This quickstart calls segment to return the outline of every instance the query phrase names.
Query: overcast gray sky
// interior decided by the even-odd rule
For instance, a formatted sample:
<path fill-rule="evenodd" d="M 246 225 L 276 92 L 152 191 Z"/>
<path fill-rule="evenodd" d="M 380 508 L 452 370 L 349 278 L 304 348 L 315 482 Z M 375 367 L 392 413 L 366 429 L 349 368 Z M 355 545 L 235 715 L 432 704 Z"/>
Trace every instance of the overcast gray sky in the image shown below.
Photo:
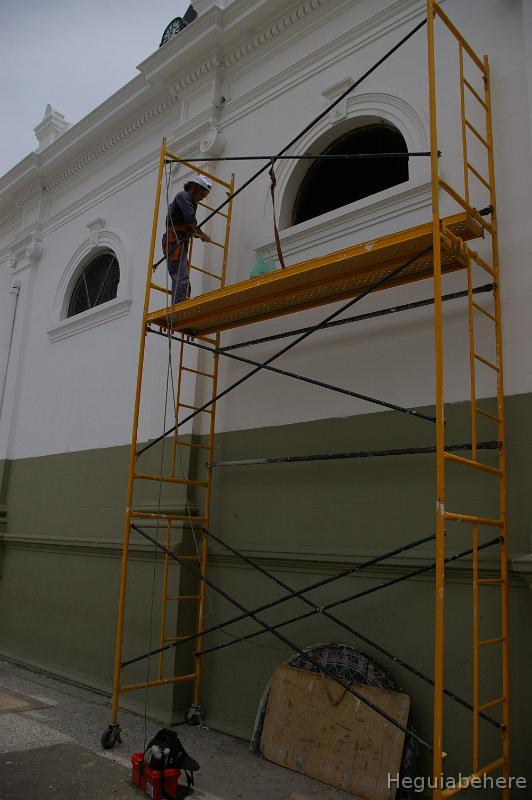
<path fill-rule="evenodd" d="M 166 25 L 176 16 L 182 16 L 190 4 L 187 0 L 1 0 L 0 48 L 3 79 L 0 83 L 0 97 L 2 112 L 0 116 L 0 176 L 38 146 L 32 129 L 41 121 L 48 103 L 63 113 L 68 121 L 74 123 L 78 121 L 137 74 L 136 66 L 157 48 Z"/>

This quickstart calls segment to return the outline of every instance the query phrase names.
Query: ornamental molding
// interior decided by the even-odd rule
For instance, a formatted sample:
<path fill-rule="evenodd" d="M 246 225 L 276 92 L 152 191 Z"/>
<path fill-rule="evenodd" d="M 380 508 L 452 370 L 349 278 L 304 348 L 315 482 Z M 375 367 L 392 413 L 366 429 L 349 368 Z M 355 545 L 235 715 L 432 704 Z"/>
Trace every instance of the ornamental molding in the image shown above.
<path fill-rule="evenodd" d="M 302 261 L 312 255 L 321 254 L 321 248 L 326 252 L 346 246 L 346 236 L 349 244 L 371 238 L 376 227 L 385 225 L 397 227 L 397 220 L 406 215 L 417 214 L 423 222 L 430 215 L 431 201 L 431 181 L 424 181 L 414 185 L 407 183 L 399 184 L 383 191 L 281 231 L 280 235 L 283 253 L 288 260 Z M 268 253 L 275 257 L 276 250 L 274 238 L 271 233 L 259 241 L 255 249 L 258 254 L 264 255 Z M 379 228 L 379 236 L 385 233 Z"/>
<path fill-rule="evenodd" d="M 306 0 L 297 7 L 279 17 L 258 33 L 242 42 L 226 55 L 219 52 L 210 55 L 206 60 L 197 64 L 167 90 L 167 96 L 129 123 L 123 126 L 63 170 L 47 180 L 40 179 L 18 196 L 15 202 L 16 207 L 20 208 L 37 194 L 55 189 L 78 174 L 82 170 L 89 166 L 116 146 L 179 103 L 182 92 L 189 88 L 192 84 L 210 74 L 237 65 L 243 60 L 277 37 L 286 32 L 317 10 L 328 5 L 334 10 L 331 0 Z M 387 9 L 366 21 L 360 27 L 365 29 L 369 26 L 379 26 L 377 33 L 366 37 L 368 41 L 382 36 L 387 30 L 379 29 L 384 21 L 391 21 L 390 29 L 397 27 L 405 21 L 405 14 L 409 18 L 418 13 L 422 4 L 419 0 L 398 0 Z M 76 124 L 60 138 L 64 142 L 76 134 Z M 242 113 L 247 113 L 252 109 L 240 99 L 236 105 L 246 105 Z M 146 84 L 158 85 L 144 74 Z M 221 31 L 217 30 L 215 35 L 220 36 Z"/>
<path fill-rule="evenodd" d="M 243 95 L 228 104 L 224 117 L 224 125 L 233 124 L 259 107 L 288 91 L 292 90 L 303 83 L 324 73 L 326 69 L 362 50 L 367 46 L 407 24 L 418 19 L 425 6 L 418 0 L 400 0 L 392 6 L 344 32 L 313 52 L 306 55 L 295 64 L 290 65 L 276 75 L 274 83 L 270 78 L 257 84 Z"/>
<path fill-rule="evenodd" d="M 177 99 L 182 91 L 186 89 L 198 80 L 204 77 L 213 71 L 218 69 L 224 66 L 224 60 L 222 54 L 215 53 L 207 60 L 199 64 L 187 74 L 172 85 L 170 89 L 170 96 Z"/>
<path fill-rule="evenodd" d="M 307 0 L 302 5 L 280 17 L 258 34 L 237 46 L 233 51 L 225 55 L 218 52 L 210 55 L 208 59 L 196 65 L 186 74 L 171 86 L 166 97 L 134 120 L 121 128 L 58 174 L 46 181 L 40 180 L 17 197 L 16 206 L 21 207 L 36 194 L 46 191 L 51 191 L 60 186 L 102 156 L 106 154 L 114 147 L 170 109 L 179 102 L 181 93 L 190 87 L 193 83 L 222 68 L 235 65 L 275 37 L 283 33 L 317 9 L 331 0 Z M 63 137 L 68 138 L 68 131 Z"/>
<path fill-rule="evenodd" d="M 89 238 L 92 245 L 95 246 L 97 245 L 99 236 L 99 232 L 103 230 L 105 226 L 105 219 L 99 217 L 94 220 L 86 225 L 89 232 Z"/>
<path fill-rule="evenodd" d="M 266 568 L 273 566 L 280 571 L 300 571 L 303 564 L 305 572 L 329 574 L 357 562 L 364 562 L 380 555 L 380 551 L 369 549 L 361 549 L 356 552 L 339 550 L 329 551 L 308 548 L 296 551 L 259 548 L 251 546 L 240 546 L 241 552 Z M 0 535 L 0 543 L 7 549 L 30 550 L 74 556 L 87 556 L 120 558 L 122 550 L 122 540 L 117 538 L 76 537 L 57 536 L 53 537 L 13 533 Z M 401 575 L 428 564 L 434 560 L 434 552 L 426 551 L 415 556 L 404 554 L 390 562 L 369 569 L 367 575 Z M 472 561 L 469 556 L 446 565 L 450 582 L 470 584 Z M 236 556 L 220 550 L 213 550 L 209 557 L 213 563 L 224 564 L 233 569 L 245 570 L 250 568 Z M 137 560 L 154 560 L 153 545 L 139 538 L 130 542 L 130 555 Z M 496 558 L 480 558 L 479 569 L 483 577 L 494 577 L 500 565 Z M 510 586 L 521 589 L 526 581 L 514 570 L 516 559 L 510 558 Z M 433 573 L 429 572 L 416 576 L 415 581 L 434 582 Z M 178 524 L 175 529 L 180 543 L 186 523 Z M 185 516 L 191 509 L 181 507 L 173 512 Z M 143 527 L 156 527 L 155 520 L 144 520 Z M 164 554 L 156 553 L 155 558 L 162 558 Z"/>
<path fill-rule="evenodd" d="M 60 322 L 48 328 L 47 333 L 51 342 L 56 342 L 82 332 L 93 328 L 123 316 L 128 313 L 132 300 L 129 298 L 117 298 L 96 306 L 69 318 L 61 320 Z"/>
<path fill-rule="evenodd" d="M 354 82 L 353 78 L 350 76 L 339 81 L 321 92 L 322 96 L 328 106 L 338 98 L 352 86 Z M 331 125 L 347 116 L 347 108 L 348 94 L 329 112 L 329 121 Z"/>
<path fill-rule="evenodd" d="M 331 0 L 308 0 L 296 8 L 280 17 L 252 38 L 242 43 L 238 46 L 229 54 L 224 57 L 223 63 L 225 67 L 233 66 L 262 46 L 268 43 L 272 39 L 288 30 L 296 24 L 316 10 Z"/>
<path fill-rule="evenodd" d="M 409 151 L 424 151 L 428 149 L 428 125 L 418 110 L 401 98 L 390 94 L 382 93 L 353 94 L 346 97 L 346 111 L 342 119 L 331 126 L 330 114 L 323 118 L 299 140 L 297 147 L 300 152 L 319 152 L 349 130 L 353 130 L 354 123 L 358 120 L 362 126 L 369 121 L 382 121 L 393 125 L 402 135 Z M 291 162 L 287 160 L 281 162 L 276 170 L 278 195 L 281 199 L 279 219 L 281 228 L 285 229 L 290 226 L 291 211 L 301 182 L 309 167 L 307 162 Z M 428 180 L 430 176 L 430 166 L 429 159 L 416 158 L 409 161 L 409 185 Z M 328 102 L 324 98 L 324 106 Z"/>
<path fill-rule="evenodd" d="M 20 208 L 30 200 L 36 196 L 42 194 L 45 190 L 45 184 L 43 180 L 39 180 L 17 198 L 15 205 Z"/>
<path fill-rule="evenodd" d="M 178 101 L 178 97 L 169 95 L 149 110 L 145 112 L 134 121 L 129 123 L 113 134 L 62 172 L 50 179 L 44 186 L 44 190 L 49 191 L 53 190 L 101 157 L 109 152 L 112 148 L 120 143 L 168 110 Z"/>
<path fill-rule="evenodd" d="M 7 264 L 13 275 L 16 274 L 29 267 L 36 267 L 43 254 L 44 249 L 40 226 L 37 226 L 16 242 L 12 246 L 7 256 Z"/>
<path fill-rule="evenodd" d="M 47 333 L 53 342 L 127 313 L 132 300 L 131 273 L 127 251 L 123 243 L 123 238 L 113 231 L 104 229 L 105 221 L 100 217 L 87 225 L 89 237 L 82 242 L 73 254 L 67 264 L 57 287 L 52 309 L 52 315 Z M 66 317 L 71 294 L 77 279 L 92 257 L 104 251 L 112 251 L 116 256 L 119 264 L 120 276 L 116 298 L 72 317 Z"/>
<path fill-rule="evenodd" d="M 211 125 L 206 132 L 201 138 L 199 144 L 200 153 L 206 157 L 220 157 L 225 150 L 227 142 L 226 138 L 224 135 L 216 125 Z"/>

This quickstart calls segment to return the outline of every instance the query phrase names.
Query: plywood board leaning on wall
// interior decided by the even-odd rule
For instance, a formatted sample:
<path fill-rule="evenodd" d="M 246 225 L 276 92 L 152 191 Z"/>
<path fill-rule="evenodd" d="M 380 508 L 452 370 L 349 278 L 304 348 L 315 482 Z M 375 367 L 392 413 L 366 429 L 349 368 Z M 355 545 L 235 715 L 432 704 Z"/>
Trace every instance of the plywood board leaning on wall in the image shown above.
<path fill-rule="evenodd" d="M 325 675 L 287 666 L 279 666 L 274 673 L 262 732 L 261 747 L 264 758 L 369 800 L 387 800 L 391 797 L 388 782 L 388 774 L 395 778 L 400 770 L 405 734 Z M 403 725 L 407 724 L 410 706 L 408 695 L 361 684 L 353 684 L 354 689 Z"/>

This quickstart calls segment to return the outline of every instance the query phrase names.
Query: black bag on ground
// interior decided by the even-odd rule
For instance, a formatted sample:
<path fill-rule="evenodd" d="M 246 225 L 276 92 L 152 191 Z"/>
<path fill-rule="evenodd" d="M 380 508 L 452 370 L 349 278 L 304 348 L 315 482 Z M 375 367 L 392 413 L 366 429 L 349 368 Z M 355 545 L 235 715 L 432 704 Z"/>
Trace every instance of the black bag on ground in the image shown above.
<path fill-rule="evenodd" d="M 191 788 L 194 784 L 193 772 L 200 768 L 198 762 L 191 758 L 185 750 L 176 732 L 166 728 L 160 730 L 148 744 L 144 754 L 144 763 L 153 770 L 159 770 L 163 773 L 162 778 L 162 787 L 164 796 L 173 800 L 184 797 L 192 792 Z M 164 770 L 168 768 L 175 768 L 184 772 L 187 780 L 187 787 L 180 790 L 173 799 L 164 790 Z"/>

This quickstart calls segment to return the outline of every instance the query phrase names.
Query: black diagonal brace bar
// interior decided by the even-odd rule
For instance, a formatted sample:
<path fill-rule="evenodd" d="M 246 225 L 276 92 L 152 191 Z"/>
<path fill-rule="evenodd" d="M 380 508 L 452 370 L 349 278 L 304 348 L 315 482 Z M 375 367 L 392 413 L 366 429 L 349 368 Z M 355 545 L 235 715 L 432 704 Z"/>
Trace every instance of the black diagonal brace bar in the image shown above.
<path fill-rule="evenodd" d="M 179 342 L 183 341 L 187 345 L 209 352 L 215 355 L 221 355 L 248 365 L 253 365 L 276 374 L 287 377 L 337 393 L 409 415 L 425 419 L 433 423 L 435 418 L 412 409 L 395 404 L 322 381 L 304 376 L 294 372 L 270 366 L 249 358 L 235 355 L 222 349 L 203 344 L 193 340 L 189 340 L 151 328 L 147 328 L 148 332 L 161 336 L 167 340 L 171 338 Z"/>
<path fill-rule="evenodd" d="M 296 338 L 293 342 L 286 345 L 248 373 L 227 387 L 210 400 L 188 415 L 175 425 L 137 451 L 137 457 L 155 445 L 190 420 L 225 396 L 284 354 L 292 349 L 298 344 L 339 316 L 345 311 L 373 292 L 377 290 L 409 267 L 418 259 L 422 257 L 432 250 L 432 247 L 428 247 L 411 258 L 379 279 L 360 294 L 348 301 L 321 321 Z M 434 417 L 430 421 L 435 422 Z"/>
<path fill-rule="evenodd" d="M 256 622 L 259 626 L 273 635 L 286 646 L 295 652 L 320 673 L 333 680 L 353 696 L 389 723 L 416 741 L 429 752 L 433 752 L 432 746 L 412 730 L 395 719 L 389 714 L 358 691 L 351 685 L 337 676 L 333 671 L 324 666 L 289 639 L 277 631 L 260 617 L 247 609 L 237 600 L 200 572 L 196 570 L 149 534 L 136 526 L 131 527 L 152 543 L 158 549 L 177 562 L 183 568 L 241 611 Z"/>
<path fill-rule="evenodd" d="M 435 534 L 431 534 L 422 538 L 381 554 L 366 561 L 338 572 L 291 593 L 287 594 L 276 600 L 253 609 L 254 614 L 268 610 L 295 598 L 344 578 L 357 574 L 365 569 L 369 568 L 435 539 Z M 215 625 L 201 632 L 188 636 L 184 639 L 177 642 L 172 642 L 161 647 L 127 660 L 121 663 L 122 668 L 164 651 L 169 650 L 208 634 L 221 630 L 226 626 L 239 622 L 247 618 L 248 614 L 241 614 L 226 621 L 221 625 Z M 136 526 L 132 525 L 133 529 L 137 530 Z"/>
<path fill-rule="evenodd" d="M 319 613 L 379 652 L 433 687 L 435 681 L 430 677 L 359 631 L 328 611 L 328 606 L 317 608 L 315 604 L 305 596 L 298 598 L 313 610 L 310 614 Z M 275 575 L 217 536 L 210 531 L 205 531 L 209 537 L 254 569 L 285 590 L 293 592 L 293 588 L 279 579 Z M 472 704 L 444 687 L 443 691 L 446 696 L 471 711 L 475 710 Z M 502 727 L 498 721 L 481 711 L 478 715 L 496 727 Z M 214 649 L 196 651 L 196 655 L 203 655 L 209 652 Z M 499 541 L 499 537 L 492 542 Z"/>
<path fill-rule="evenodd" d="M 437 562 L 433 562 L 427 565 L 418 568 L 396 578 L 390 579 L 365 590 L 332 602 L 323 607 L 317 607 L 313 610 L 286 620 L 273 626 L 275 628 L 287 626 L 303 620 L 322 612 L 361 598 L 415 577 L 435 568 Z M 197 652 L 198 655 L 203 655 L 232 646 L 242 641 L 246 641 L 261 635 L 263 631 L 259 631 L 240 637 L 235 637 L 229 642 Z M 455 561 L 472 554 L 474 549 L 469 549 L 450 556 L 444 560 L 445 564 Z M 501 541 L 500 537 L 497 537 L 479 546 L 479 550 L 493 546 Z"/>

